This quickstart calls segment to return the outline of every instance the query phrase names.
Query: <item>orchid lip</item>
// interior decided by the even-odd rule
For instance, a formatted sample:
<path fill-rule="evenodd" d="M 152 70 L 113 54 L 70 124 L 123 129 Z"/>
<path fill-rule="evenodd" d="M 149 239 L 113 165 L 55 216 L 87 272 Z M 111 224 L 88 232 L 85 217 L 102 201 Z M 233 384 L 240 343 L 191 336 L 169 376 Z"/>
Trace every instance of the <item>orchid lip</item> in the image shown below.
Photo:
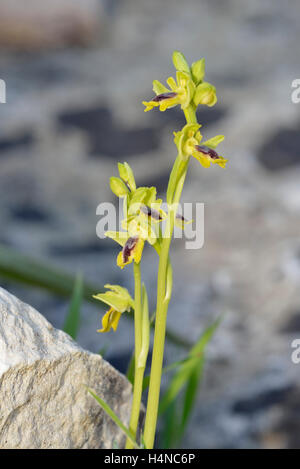
<path fill-rule="evenodd" d="M 152 101 L 157 102 L 163 101 L 164 100 L 173 98 L 177 96 L 177 93 L 173 92 L 167 92 L 158 95 L 154 98 L 153 99 Z"/>
<path fill-rule="evenodd" d="M 139 238 L 137 236 L 128 238 L 125 244 L 122 251 L 123 258 L 123 262 L 126 263 L 127 263 L 129 259 L 132 252 L 136 246 L 137 243 Z"/>
<path fill-rule="evenodd" d="M 181 214 L 176 214 L 176 219 L 177 219 L 183 222 L 186 222 L 185 216 L 184 218 Z"/>
<path fill-rule="evenodd" d="M 147 216 L 159 221 L 160 220 L 162 220 L 162 218 L 160 214 L 157 210 L 151 208 L 145 205 L 142 205 L 141 207 L 141 211 Z"/>
<path fill-rule="evenodd" d="M 206 155 L 210 156 L 211 159 L 216 159 L 220 158 L 217 152 L 214 150 L 206 146 L 202 145 L 203 146 L 197 145 L 196 144 L 195 148 L 197 151 Z"/>

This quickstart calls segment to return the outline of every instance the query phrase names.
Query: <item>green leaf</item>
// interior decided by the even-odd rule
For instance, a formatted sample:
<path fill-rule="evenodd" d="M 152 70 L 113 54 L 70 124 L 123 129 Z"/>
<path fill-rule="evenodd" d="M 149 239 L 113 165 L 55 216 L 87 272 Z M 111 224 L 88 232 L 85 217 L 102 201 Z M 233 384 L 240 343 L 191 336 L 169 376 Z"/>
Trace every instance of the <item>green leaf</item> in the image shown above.
<path fill-rule="evenodd" d="M 0 277 L 12 281 L 30 286 L 44 289 L 52 293 L 66 297 L 71 297 L 73 290 L 76 276 L 52 266 L 45 262 L 36 259 L 30 256 L 25 255 L 15 250 L 0 244 Z M 96 303 L 97 301 L 92 298 L 92 295 L 99 291 L 99 287 L 93 285 L 85 282 L 83 285 L 83 297 L 89 301 Z"/>
<path fill-rule="evenodd" d="M 74 275 L 55 267 L 50 264 L 19 252 L 0 243 L 0 278 L 16 283 L 35 288 L 40 288 L 53 294 L 69 298 L 72 294 L 76 277 Z M 102 289 L 85 281 L 83 283 L 83 299 L 94 304 L 97 304 L 98 308 L 103 308 L 100 302 L 92 297 Z M 185 339 L 176 334 L 171 331 L 167 330 L 166 337 L 169 341 L 178 346 L 184 348 L 188 348 L 192 345 Z M 128 316 L 133 320 L 133 315 Z"/>
<path fill-rule="evenodd" d="M 134 446 L 135 448 L 140 449 L 139 445 L 138 445 L 129 429 L 125 426 L 119 418 L 106 402 L 98 396 L 95 392 L 95 391 L 90 388 L 87 387 L 87 390 L 91 395 L 98 403 L 106 413 L 120 429 L 126 436 L 131 442 Z"/>
<path fill-rule="evenodd" d="M 171 371 L 172 371 L 185 363 L 186 363 L 191 360 L 194 360 L 194 357 L 187 356 L 186 358 L 179 361 L 173 363 L 162 369 L 162 374 L 165 374 Z M 148 388 L 150 380 L 150 375 L 146 375 L 144 378 L 143 383 L 143 391 L 144 391 Z M 130 382 L 131 382 L 129 378 L 128 378 Z M 132 382 L 133 383 L 134 379 Z"/>
<path fill-rule="evenodd" d="M 168 449 L 175 448 L 176 444 L 178 440 L 178 413 L 176 403 L 177 402 L 173 401 L 168 408 L 165 415 L 164 420 L 164 426 L 162 431 L 161 442 L 161 447 L 164 449 Z"/>
<path fill-rule="evenodd" d="M 141 449 L 147 449 L 146 446 L 145 439 L 144 441 L 144 436 L 145 435 L 141 434 Z"/>
<path fill-rule="evenodd" d="M 182 438 L 195 404 L 197 396 L 197 392 L 203 377 L 203 373 L 205 361 L 205 351 L 206 347 L 211 340 L 221 321 L 221 317 L 210 326 L 206 329 L 201 338 L 196 351 L 202 353 L 202 356 L 199 361 L 195 366 L 191 373 L 186 385 L 186 387 L 184 395 L 182 412 L 181 423 L 179 427 L 178 439 Z"/>
<path fill-rule="evenodd" d="M 80 312 L 82 303 L 83 295 L 83 279 L 81 274 L 78 274 L 75 281 L 74 288 L 72 296 L 68 314 L 66 318 L 63 330 L 67 333 L 74 339 L 76 339 L 79 330 L 80 320 Z"/>
<path fill-rule="evenodd" d="M 159 408 L 159 412 L 160 414 L 164 413 L 172 401 L 175 400 L 178 395 L 183 388 L 188 382 L 193 373 L 198 366 L 200 366 L 200 361 L 203 360 L 205 348 L 208 343 L 211 339 L 220 322 L 220 318 L 211 325 L 211 326 L 206 329 L 198 341 L 191 350 L 189 354 L 188 359 L 184 361 L 184 364 L 180 365 L 178 371 L 175 373 L 167 390 L 163 396 Z"/>
<path fill-rule="evenodd" d="M 195 367 L 187 383 L 183 403 L 183 407 L 181 420 L 181 424 L 178 426 L 179 430 L 178 435 L 178 440 L 182 437 L 184 433 L 190 416 L 194 407 L 196 399 L 198 389 L 203 377 L 204 362 L 204 358 L 202 358 L 199 363 L 198 367 Z"/>

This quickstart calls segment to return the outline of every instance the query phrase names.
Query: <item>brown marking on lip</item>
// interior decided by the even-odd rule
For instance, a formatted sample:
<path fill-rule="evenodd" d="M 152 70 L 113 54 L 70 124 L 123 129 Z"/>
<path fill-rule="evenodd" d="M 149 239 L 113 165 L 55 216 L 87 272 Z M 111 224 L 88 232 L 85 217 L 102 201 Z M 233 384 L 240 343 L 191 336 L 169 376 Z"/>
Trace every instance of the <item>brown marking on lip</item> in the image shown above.
<path fill-rule="evenodd" d="M 211 159 L 216 159 L 220 158 L 217 152 L 214 150 L 208 147 L 203 145 L 204 146 L 196 145 L 195 147 L 197 151 L 209 156 L 210 156 Z"/>
<path fill-rule="evenodd" d="M 153 99 L 152 101 L 157 102 L 163 101 L 164 100 L 173 98 L 177 96 L 177 93 L 173 92 L 167 92 L 158 95 L 154 98 Z"/>
<path fill-rule="evenodd" d="M 145 205 L 142 205 L 141 207 L 141 211 L 147 216 L 159 221 L 163 219 L 162 218 L 160 214 L 157 210 L 153 209 Z"/>
<path fill-rule="evenodd" d="M 131 192 L 131 189 L 128 181 L 124 181 L 126 185 L 130 192 Z"/>
<path fill-rule="evenodd" d="M 183 222 L 183 223 L 187 221 L 181 214 L 176 214 L 176 219 L 177 219 Z"/>
<path fill-rule="evenodd" d="M 128 238 L 125 244 L 122 251 L 123 258 L 123 262 L 126 263 L 128 262 L 129 258 L 137 244 L 139 238 L 137 236 Z"/>

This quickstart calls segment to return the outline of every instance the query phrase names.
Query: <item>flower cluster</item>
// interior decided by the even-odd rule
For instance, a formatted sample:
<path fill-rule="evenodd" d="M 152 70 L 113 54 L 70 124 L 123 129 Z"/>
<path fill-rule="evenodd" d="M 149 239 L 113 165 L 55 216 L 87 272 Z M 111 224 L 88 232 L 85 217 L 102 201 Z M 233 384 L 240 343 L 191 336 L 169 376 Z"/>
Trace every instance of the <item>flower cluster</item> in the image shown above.
<path fill-rule="evenodd" d="M 126 448 L 133 449 L 138 426 L 145 371 L 149 349 L 151 323 L 146 288 L 142 281 L 140 262 L 146 242 L 155 249 L 159 257 L 155 318 L 155 328 L 147 408 L 143 436 L 143 445 L 148 449 L 153 448 L 159 405 L 159 399 L 168 306 L 172 295 L 173 274 L 169 251 L 175 225 L 183 229 L 185 223 L 190 223 L 177 213 L 190 159 L 194 158 L 205 168 L 215 165 L 225 169 L 227 160 L 216 151 L 217 147 L 225 138 L 221 134 L 204 141 L 200 130 L 201 126 L 197 121 L 197 109 L 199 105 L 213 106 L 217 103 L 216 88 L 205 80 L 205 62 L 203 58 L 189 66 L 183 54 L 175 50 L 172 60 L 176 70 L 176 78 L 170 77 L 166 80 L 167 87 L 157 80 L 152 81 L 155 95 L 150 101 L 143 101 L 146 112 L 156 108 L 163 111 L 178 105 L 183 111 L 187 123 L 182 129 L 174 133 L 174 141 L 177 148 L 177 156 L 170 174 L 166 195 L 167 208 L 163 211 L 162 200 L 157 198 L 157 191 L 155 187 L 137 187 L 132 169 L 126 162 L 118 164 L 119 176 L 110 178 L 110 187 L 113 193 L 123 201 L 123 218 L 120 231 L 108 231 L 104 234 L 118 243 L 122 247 L 117 257 L 117 265 L 122 269 L 129 264 L 133 263 L 134 281 L 134 300 L 126 288 L 116 285 L 105 284 L 107 291 L 94 297 L 110 306 L 102 319 L 102 327 L 98 332 L 116 331 L 122 313 L 134 310 L 134 328 L 135 340 L 134 363 L 134 381 L 132 407 Z"/>
<path fill-rule="evenodd" d="M 124 218 L 122 222 L 122 231 L 106 231 L 106 236 L 117 242 L 122 248 L 117 257 L 117 265 L 122 269 L 127 265 L 133 262 L 139 265 L 146 241 L 159 252 L 162 234 L 160 224 L 169 215 L 161 209 L 162 200 L 157 198 L 157 192 L 155 187 L 137 187 L 132 169 L 127 163 L 118 163 L 119 177 L 110 177 L 110 186 L 113 193 L 123 200 L 123 206 Z M 205 72 L 205 62 L 204 58 L 193 63 L 191 68 L 182 54 L 176 51 L 173 55 L 173 62 L 176 69 L 176 81 L 172 76 L 167 79 L 168 88 L 157 80 L 153 80 L 153 89 L 156 95 L 151 101 L 143 101 L 146 112 L 157 106 L 161 112 L 179 104 L 183 110 L 190 108 L 195 112 L 198 105 L 213 106 L 217 101 L 216 91 L 214 86 L 204 80 Z M 187 161 L 191 156 L 198 160 L 203 167 L 208 168 L 212 163 L 224 168 L 227 162 L 225 158 L 217 153 L 216 148 L 224 139 L 224 135 L 218 135 L 206 141 L 202 141 L 202 135 L 200 131 L 201 125 L 197 123 L 187 123 L 180 131 L 174 132 L 174 141 L 177 147 L 179 156 L 182 161 Z M 110 303 L 111 308 L 102 319 L 103 326 L 100 332 L 106 332 L 112 329 L 116 329 L 121 313 L 125 311 L 130 303 L 129 299 L 125 306 L 121 309 Z M 97 295 L 97 299 L 107 302 L 107 298 L 115 300 L 117 293 L 119 299 L 121 294 L 128 299 L 121 287 L 114 286 L 114 293 L 108 293 Z M 183 228 L 186 221 L 176 215 L 175 224 Z"/>
<path fill-rule="evenodd" d="M 179 104 L 183 110 L 187 109 L 190 105 L 194 110 L 199 105 L 206 105 L 210 107 L 215 105 L 217 101 L 216 90 L 214 86 L 209 83 L 204 81 L 205 71 L 205 58 L 193 63 L 190 68 L 182 53 L 175 51 L 173 56 L 173 62 L 176 69 L 176 80 L 172 77 L 167 78 L 167 82 L 169 89 L 157 80 L 153 80 L 153 89 L 156 95 L 150 102 L 144 101 L 145 111 L 151 110 L 155 107 L 159 107 L 160 111 L 164 111 Z M 227 161 L 224 157 L 220 156 L 215 150 L 218 144 L 224 140 L 224 136 L 220 135 L 214 137 L 202 143 L 202 136 L 199 130 L 201 124 L 187 124 L 180 132 L 174 132 L 175 137 L 174 141 L 183 159 L 192 156 L 198 160 L 203 167 L 207 168 L 212 164 L 217 164 L 224 169 Z"/>
<path fill-rule="evenodd" d="M 134 177 L 130 166 L 126 163 L 122 164 L 120 162 L 118 166 L 119 170 L 120 178 L 111 178 L 110 183 L 112 191 L 119 197 L 124 199 L 123 205 L 124 217 L 122 224 L 123 231 L 108 231 L 104 234 L 118 243 L 123 247 L 117 258 L 117 265 L 122 269 L 133 261 L 138 264 L 140 263 L 145 241 L 147 241 L 152 246 L 156 244 L 160 237 L 160 231 L 158 225 L 166 216 L 166 213 L 161 209 L 162 199 L 156 199 L 157 192 L 155 187 L 142 187 L 136 188 Z"/>
<path fill-rule="evenodd" d="M 204 58 L 192 64 L 191 69 L 182 54 L 176 51 L 173 53 L 173 62 L 176 69 L 176 81 L 172 76 L 167 79 L 168 88 L 157 80 L 153 80 L 153 90 L 156 95 L 151 101 L 145 101 L 142 103 L 146 106 L 145 111 L 146 112 L 158 106 L 161 112 L 180 104 L 183 111 L 191 104 L 197 107 L 199 104 L 206 105 L 210 107 L 216 104 L 217 100 L 215 87 L 209 83 L 203 81 L 205 73 L 205 62 Z"/>

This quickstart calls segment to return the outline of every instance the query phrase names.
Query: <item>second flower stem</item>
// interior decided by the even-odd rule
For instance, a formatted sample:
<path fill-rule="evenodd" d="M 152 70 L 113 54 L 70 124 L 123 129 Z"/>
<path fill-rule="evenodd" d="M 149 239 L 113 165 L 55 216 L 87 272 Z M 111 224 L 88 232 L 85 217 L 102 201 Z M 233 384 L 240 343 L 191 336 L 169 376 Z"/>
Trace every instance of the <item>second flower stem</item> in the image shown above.
<path fill-rule="evenodd" d="M 138 361 L 142 346 L 142 307 L 141 284 L 141 277 L 140 264 L 134 263 L 135 296 L 135 310 L 134 315 L 135 337 L 135 369 L 134 378 L 133 397 L 129 429 L 135 440 L 137 431 L 139 419 L 143 386 L 144 368 L 138 367 Z M 128 438 L 126 444 L 126 449 L 133 449 L 133 445 Z"/>
<path fill-rule="evenodd" d="M 168 190 L 172 204 L 169 210 L 165 231 L 165 235 L 162 241 L 158 272 L 157 291 L 157 303 L 155 329 L 150 378 L 145 425 L 144 434 L 144 440 L 147 449 L 152 449 L 154 445 L 157 421 L 161 381 L 166 329 L 167 311 L 170 298 L 166 293 L 166 288 L 167 270 L 169 259 L 169 252 L 176 214 L 177 204 L 179 203 L 187 171 L 188 165 L 188 160 L 182 167 L 182 171 L 179 175 L 178 180 L 174 179 L 174 175 L 172 170 L 173 183 L 170 181 Z M 197 122 L 194 106 L 190 106 L 184 111 L 187 123 L 191 124 Z M 178 159 L 175 162 L 175 168 L 179 168 Z M 169 186 L 175 182 L 176 181 L 173 188 Z"/>

